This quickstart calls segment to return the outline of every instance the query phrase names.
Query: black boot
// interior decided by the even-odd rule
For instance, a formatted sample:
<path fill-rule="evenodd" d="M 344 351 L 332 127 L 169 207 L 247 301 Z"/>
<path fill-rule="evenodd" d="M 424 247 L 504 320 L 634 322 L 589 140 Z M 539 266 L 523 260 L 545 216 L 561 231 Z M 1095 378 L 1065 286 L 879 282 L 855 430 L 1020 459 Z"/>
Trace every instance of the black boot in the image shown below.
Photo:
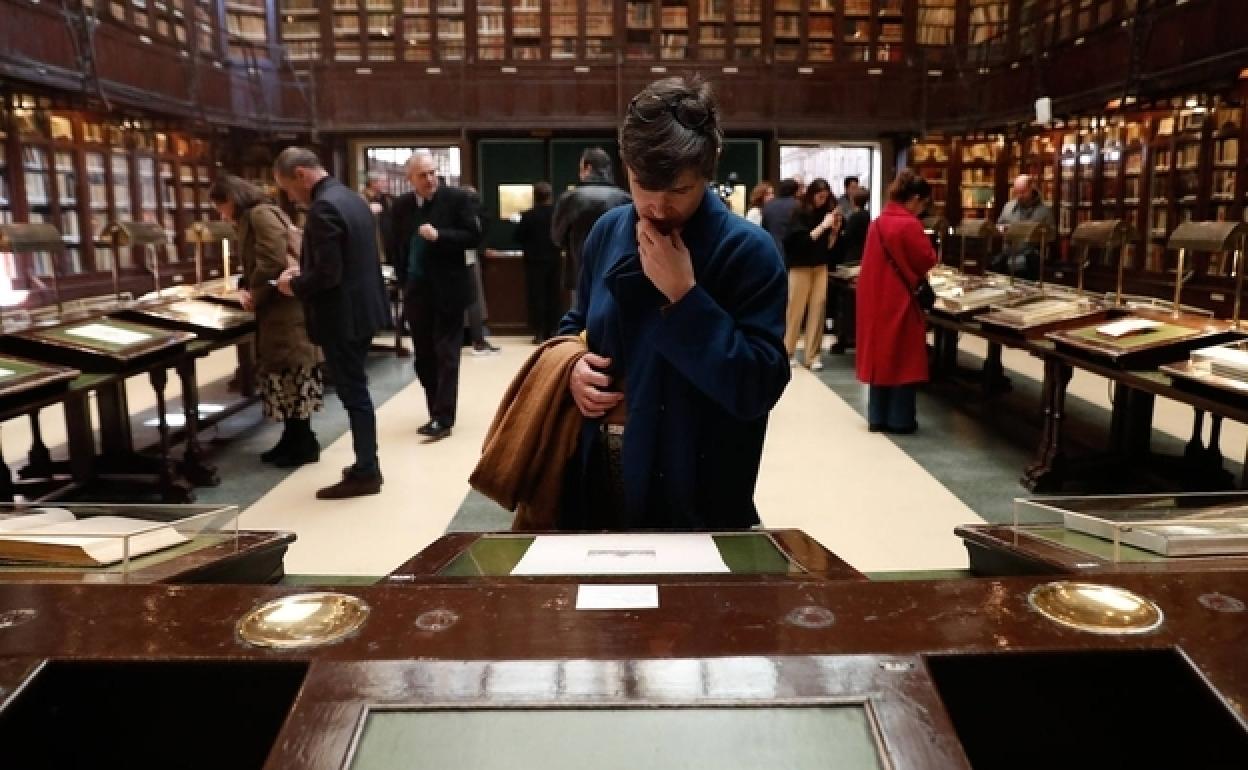
<path fill-rule="evenodd" d="M 305 464 L 319 461 L 320 448 L 315 435 L 310 428 L 310 419 L 291 419 L 286 422 L 291 428 L 292 436 L 286 451 L 276 458 L 275 465 L 281 468 L 295 468 Z"/>
<path fill-rule="evenodd" d="M 292 432 L 290 420 L 283 421 L 283 431 L 276 445 L 269 450 L 260 455 L 263 462 L 275 462 L 278 458 L 286 453 L 291 441 Z"/>

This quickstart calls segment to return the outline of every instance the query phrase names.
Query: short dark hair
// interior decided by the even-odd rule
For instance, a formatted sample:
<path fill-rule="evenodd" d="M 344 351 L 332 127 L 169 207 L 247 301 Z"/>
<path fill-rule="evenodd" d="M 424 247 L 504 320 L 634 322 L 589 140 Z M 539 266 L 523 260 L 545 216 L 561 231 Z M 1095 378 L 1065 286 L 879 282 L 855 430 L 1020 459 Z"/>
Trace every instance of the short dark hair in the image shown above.
<path fill-rule="evenodd" d="M 799 184 L 794 178 L 787 178 L 780 181 L 777 188 L 777 196 L 782 198 L 787 197 L 795 197 L 799 189 Z"/>
<path fill-rule="evenodd" d="M 580 157 L 580 166 L 590 166 L 591 171 L 597 175 L 609 180 L 612 178 L 612 163 L 611 158 L 607 152 L 600 147 L 592 147 L 584 149 Z"/>
<path fill-rule="evenodd" d="M 686 169 L 693 169 L 705 180 L 713 180 L 722 143 L 722 131 L 719 124 L 715 99 L 710 84 L 695 76 L 690 78 L 676 77 L 659 80 L 647 86 L 631 101 L 620 135 L 620 150 L 623 161 L 641 187 L 648 190 L 663 190 L 671 188 Z"/>
<path fill-rule="evenodd" d="M 293 176 L 296 169 L 301 168 L 316 170 L 323 170 L 324 166 L 314 152 L 308 148 L 293 146 L 283 150 L 274 161 L 274 171 L 278 176 L 289 178 Z"/>
<path fill-rule="evenodd" d="M 216 178 L 209 189 L 208 196 L 211 201 L 218 204 L 229 202 L 233 204 L 236 217 L 258 204 L 270 202 L 262 189 L 250 182 L 235 175 L 225 174 Z"/>
<path fill-rule="evenodd" d="M 844 177 L 843 183 L 846 190 L 848 190 L 851 184 L 857 185 L 860 184 L 859 177 L 851 175 Z"/>
<path fill-rule="evenodd" d="M 534 198 L 536 204 L 547 204 L 551 202 L 553 198 L 552 186 L 548 182 L 542 181 L 533 185 Z"/>
<path fill-rule="evenodd" d="M 891 201 L 903 204 L 915 198 L 928 199 L 932 196 L 931 187 L 928 181 L 911 169 L 902 169 L 888 189 L 888 194 Z"/>
<path fill-rule="evenodd" d="M 851 199 L 854 205 L 860 208 L 865 208 L 870 199 L 870 193 L 868 189 L 860 186 L 854 193 Z"/>

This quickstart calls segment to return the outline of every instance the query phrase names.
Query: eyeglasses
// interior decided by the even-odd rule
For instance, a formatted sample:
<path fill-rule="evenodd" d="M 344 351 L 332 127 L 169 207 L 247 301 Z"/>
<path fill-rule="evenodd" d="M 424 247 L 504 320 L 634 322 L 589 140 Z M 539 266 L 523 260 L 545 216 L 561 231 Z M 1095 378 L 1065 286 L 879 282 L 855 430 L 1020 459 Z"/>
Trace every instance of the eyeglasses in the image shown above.
<path fill-rule="evenodd" d="M 715 109 L 702 103 L 692 96 L 679 97 L 671 101 L 659 96 L 649 95 L 638 95 L 629 102 L 629 113 L 643 123 L 652 123 L 665 113 L 670 114 L 680 125 L 689 130 L 698 131 L 707 125 L 716 115 Z"/>

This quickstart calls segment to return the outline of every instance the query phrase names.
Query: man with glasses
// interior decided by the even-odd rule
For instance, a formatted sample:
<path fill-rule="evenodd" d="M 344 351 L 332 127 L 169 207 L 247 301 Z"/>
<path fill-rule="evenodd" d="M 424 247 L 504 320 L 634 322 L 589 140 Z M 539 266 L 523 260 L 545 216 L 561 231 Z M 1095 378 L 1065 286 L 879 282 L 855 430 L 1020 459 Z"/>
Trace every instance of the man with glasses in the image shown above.
<path fill-rule="evenodd" d="M 619 139 L 634 205 L 615 208 L 599 218 L 586 240 L 577 303 L 561 322 L 561 334 L 585 333 L 589 350 L 573 368 L 568 388 L 585 421 L 576 452 L 568 468 L 559 527 L 590 530 L 747 528 L 760 522 L 753 498 L 768 415 L 791 377 L 783 341 L 788 282 L 772 237 L 731 212 L 709 188 L 722 146 L 722 133 L 710 86 L 699 79 L 669 78 L 652 83 L 632 100 Z"/>

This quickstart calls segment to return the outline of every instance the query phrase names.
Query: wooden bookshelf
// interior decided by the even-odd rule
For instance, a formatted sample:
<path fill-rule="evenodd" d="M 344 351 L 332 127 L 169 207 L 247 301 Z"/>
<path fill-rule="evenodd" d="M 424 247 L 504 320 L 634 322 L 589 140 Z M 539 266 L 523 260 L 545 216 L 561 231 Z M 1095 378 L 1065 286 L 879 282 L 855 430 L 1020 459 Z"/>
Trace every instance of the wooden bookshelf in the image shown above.
<path fill-rule="evenodd" d="M 911 146 L 909 154 L 909 165 L 928 181 L 932 188 L 932 208 L 931 215 L 950 218 L 953 163 L 955 151 L 952 140 L 935 134 Z"/>
<path fill-rule="evenodd" d="M 66 247 L 54 266 L 52 254 L 16 255 L 5 268 L 19 287 L 47 292 L 36 301 L 51 301 L 50 289 L 28 284 L 31 274 L 42 280 L 57 270 L 65 299 L 111 292 L 110 269 L 114 256 L 110 241 L 99 237 L 110 222 L 132 220 L 159 223 L 172 237 L 173 243 L 156 256 L 175 269 L 185 270 L 193 261 L 193 251 L 182 240 L 183 229 L 198 219 L 216 217 L 207 194 L 214 172 L 210 142 L 204 139 L 154 128 L 148 120 L 130 118 L 124 121 L 91 112 L 59 109 L 42 99 L 14 94 L 9 111 L 13 131 L 0 131 L 0 221 L 51 223 L 61 232 Z M 152 283 L 146 260 L 127 251 L 121 255 L 122 280 L 136 292 L 150 290 Z"/>

